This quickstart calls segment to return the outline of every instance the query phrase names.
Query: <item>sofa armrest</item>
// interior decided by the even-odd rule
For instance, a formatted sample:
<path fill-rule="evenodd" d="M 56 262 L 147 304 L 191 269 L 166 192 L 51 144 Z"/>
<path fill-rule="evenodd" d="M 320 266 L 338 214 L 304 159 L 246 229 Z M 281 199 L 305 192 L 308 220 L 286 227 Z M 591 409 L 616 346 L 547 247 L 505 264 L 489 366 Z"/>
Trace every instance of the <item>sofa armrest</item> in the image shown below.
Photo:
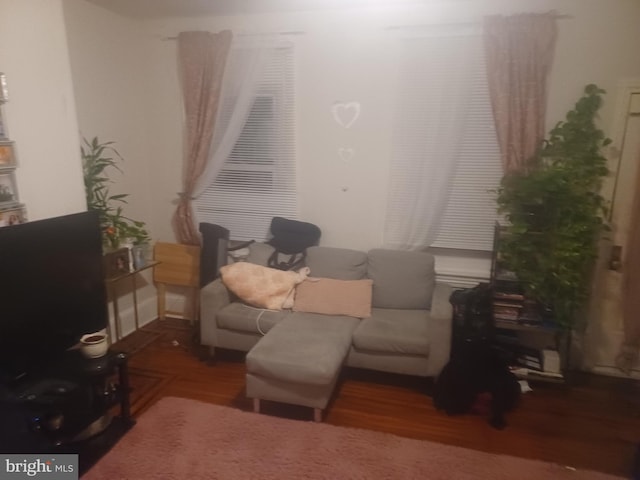
<path fill-rule="evenodd" d="M 440 282 L 436 282 L 433 294 L 430 312 L 429 333 L 430 342 L 429 365 L 429 369 L 428 376 L 437 376 L 449 360 L 450 354 L 453 316 L 453 309 L 449 299 L 453 291 L 453 287 L 445 283 Z"/>
<path fill-rule="evenodd" d="M 224 307 L 231 303 L 231 298 L 229 290 L 225 286 L 219 278 L 204 286 L 200 291 L 200 339 L 202 345 L 213 346 L 217 346 L 217 313 Z"/>
<path fill-rule="evenodd" d="M 453 287 L 446 283 L 440 282 L 436 282 L 432 298 L 431 307 L 431 316 L 432 318 L 436 317 L 443 320 L 452 321 L 453 308 L 450 302 L 450 297 L 453 292 Z"/>

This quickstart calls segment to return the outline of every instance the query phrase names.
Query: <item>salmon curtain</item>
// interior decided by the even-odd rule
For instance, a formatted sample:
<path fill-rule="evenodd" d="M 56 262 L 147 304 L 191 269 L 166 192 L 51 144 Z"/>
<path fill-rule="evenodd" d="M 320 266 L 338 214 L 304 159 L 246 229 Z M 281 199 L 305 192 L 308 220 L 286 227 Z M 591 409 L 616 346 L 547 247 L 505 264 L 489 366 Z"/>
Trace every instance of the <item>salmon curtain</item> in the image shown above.
<path fill-rule="evenodd" d="M 200 241 L 192 209 L 192 196 L 197 180 L 202 174 L 209 158 L 221 91 L 223 75 L 232 40 L 232 32 L 224 31 L 217 34 L 199 31 L 193 32 L 181 32 L 178 37 L 178 62 L 185 114 L 185 147 L 183 173 L 183 191 L 172 220 L 173 227 L 178 241 L 185 244 L 198 245 Z"/>
<path fill-rule="evenodd" d="M 547 98 L 547 78 L 552 65 L 557 34 L 556 13 L 544 14 L 519 14 L 506 17 L 498 15 L 485 17 L 483 31 L 488 82 L 497 135 L 500 148 L 504 172 L 508 173 L 526 171 L 530 160 L 536 152 L 544 136 Z"/>
<path fill-rule="evenodd" d="M 640 221 L 640 167 L 636 177 L 634 198 L 629 221 L 630 228 L 628 234 L 626 250 L 622 268 L 623 274 L 622 303 L 622 313 L 624 325 L 624 338 L 622 346 L 615 363 L 623 372 L 630 373 L 638 358 L 640 350 Z"/>

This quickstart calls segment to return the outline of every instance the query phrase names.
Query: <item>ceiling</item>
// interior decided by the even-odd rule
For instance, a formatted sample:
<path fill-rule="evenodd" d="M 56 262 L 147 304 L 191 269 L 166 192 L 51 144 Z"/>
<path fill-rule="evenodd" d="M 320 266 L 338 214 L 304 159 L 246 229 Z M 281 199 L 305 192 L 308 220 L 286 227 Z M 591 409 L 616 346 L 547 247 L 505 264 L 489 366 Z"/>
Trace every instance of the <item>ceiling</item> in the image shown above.
<path fill-rule="evenodd" d="M 362 7 L 424 3 L 432 0 L 86 0 L 123 16 L 141 19 L 148 19 L 168 17 L 182 17 L 210 15 L 227 15 L 276 12 L 284 12 L 351 7 Z"/>

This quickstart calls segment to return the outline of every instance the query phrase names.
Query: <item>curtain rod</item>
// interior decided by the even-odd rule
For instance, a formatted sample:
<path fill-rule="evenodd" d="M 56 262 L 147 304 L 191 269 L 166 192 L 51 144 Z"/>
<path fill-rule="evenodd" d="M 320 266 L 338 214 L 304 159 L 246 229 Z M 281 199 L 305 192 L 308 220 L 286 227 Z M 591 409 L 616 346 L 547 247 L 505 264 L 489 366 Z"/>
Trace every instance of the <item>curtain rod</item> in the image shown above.
<path fill-rule="evenodd" d="M 280 31 L 278 32 L 273 32 L 251 33 L 240 33 L 236 36 L 251 36 L 274 35 L 304 35 L 307 33 L 304 31 Z M 164 41 L 173 41 L 179 38 L 176 36 L 169 36 L 167 37 L 162 37 L 161 40 Z"/>
<path fill-rule="evenodd" d="M 428 28 L 442 26 L 467 26 L 480 25 L 482 21 L 478 20 L 477 21 L 461 22 L 440 23 L 426 24 L 404 25 L 399 25 L 389 26 L 384 29 L 386 30 L 400 30 L 405 29 Z M 571 15 L 565 14 L 556 14 L 552 16 L 557 19 L 571 19 L 575 18 Z"/>

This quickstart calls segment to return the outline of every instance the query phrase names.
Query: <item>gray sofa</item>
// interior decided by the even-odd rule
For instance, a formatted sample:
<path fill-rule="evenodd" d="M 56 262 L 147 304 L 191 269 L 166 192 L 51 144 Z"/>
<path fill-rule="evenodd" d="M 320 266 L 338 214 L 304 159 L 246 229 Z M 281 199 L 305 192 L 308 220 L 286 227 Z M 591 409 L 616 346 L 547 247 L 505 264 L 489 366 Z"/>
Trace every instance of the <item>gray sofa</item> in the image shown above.
<path fill-rule="evenodd" d="M 368 252 L 328 247 L 312 247 L 307 250 L 306 264 L 310 269 L 310 276 L 346 280 L 369 279 L 373 281 L 370 317 L 363 318 L 286 310 L 278 311 L 263 310 L 245 305 L 232 295 L 219 278 L 201 289 L 201 342 L 214 352 L 217 347 L 247 352 L 247 396 L 254 399 L 254 410 L 259 411 L 261 399 L 304 405 L 315 409 L 315 419 L 319 421 L 335 387 L 340 369 L 344 365 L 386 372 L 431 377 L 436 376 L 448 361 L 451 341 L 452 311 L 449 299 L 452 290 L 450 286 L 435 281 L 434 258 L 430 253 L 375 249 Z M 273 248 L 267 245 L 256 243 L 251 246 L 247 261 L 265 265 Z"/>

